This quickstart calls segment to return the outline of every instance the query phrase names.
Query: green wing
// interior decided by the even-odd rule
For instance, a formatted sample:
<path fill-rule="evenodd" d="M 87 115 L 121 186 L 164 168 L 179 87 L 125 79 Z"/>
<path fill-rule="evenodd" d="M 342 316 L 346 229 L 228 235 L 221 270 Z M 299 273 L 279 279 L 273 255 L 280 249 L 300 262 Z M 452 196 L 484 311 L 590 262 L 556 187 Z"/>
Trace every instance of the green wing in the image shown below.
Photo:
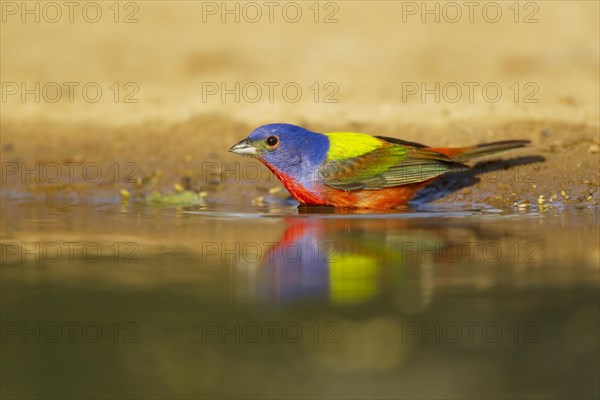
<path fill-rule="evenodd" d="M 325 185 L 336 189 L 348 191 L 357 190 L 374 190 L 422 182 L 436 177 L 450 171 L 462 170 L 468 167 L 460 163 L 454 162 L 446 156 L 426 149 L 392 143 L 380 139 L 379 147 L 360 155 L 347 158 L 336 157 L 330 158 L 320 167 L 319 172 Z M 333 148 L 336 142 L 331 142 Z"/>

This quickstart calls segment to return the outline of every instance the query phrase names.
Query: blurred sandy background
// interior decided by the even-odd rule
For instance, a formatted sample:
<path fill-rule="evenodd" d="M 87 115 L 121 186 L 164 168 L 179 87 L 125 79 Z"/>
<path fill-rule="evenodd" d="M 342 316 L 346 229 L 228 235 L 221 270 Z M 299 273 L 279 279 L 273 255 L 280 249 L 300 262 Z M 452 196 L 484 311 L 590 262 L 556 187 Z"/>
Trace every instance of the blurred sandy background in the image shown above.
<path fill-rule="evenodd" d="M 260 124 L 272 122 L 298 123 L 318 131 L 353 130 L 399 137 L 435 145 L 462 145 L 492 140 L 530 138 L 536 147 L 520 154 L 545 156 L 536 176 L 536 184 L 502 177 L 505 188 L 481 185 L 481 197 L 490 200 L 492 191 L 505 195 L 504 204 L 567 192 L 571 201 L 597 205 L 599 177 L 598 149 L 600 68 L 599 3 L 591 1 L 502 2 L 477 2 L 472 10 L 458 3 L 462 16 L 457 20 L 457 8 L 445 2 L 427 2 L 427 8 L 438 12 L 424 13 L 425 2 L 358 1 L 276 3 L 269 22 L 269 9 L 264 3 L 179 1 L 120 2 L 117 8 L 113 2 L 78 3 L 69 22 L 69 10 L 62 6 L 62 17 L 54 24 L 56 11 L 39 2 L 39 20 L 23 12 L 21 2 L 2 2 L 1 72 L 2 76 L 2 157 L 4 161 L 92 160 L 105 164 L 134 161 L 146 175 L 160 167 L 169 186 L 183 170 L 197 169 L 204 159 L 246 162 L 226 152 L 227 148 Z M 86 101 L 81 88 L 91 82 L 103 90 L 97 102 Z M 40 102 L 33 95 L 21 96 L 22 83 L 31 90 L 39 82 Z M 220 85 L 234 89 L 239 81 L 239 102 L 232 93 L 221 98 Z M 432 93 L 422 98 L 421 85 L 433 90 L 439 82 L 439 102 Z M 296 103 L 293 87 L 284 95 L 283 86 L 290 84 L 303 90 Z M 56 85 L 42 89 L 50 81 L 63 88 L 59 101 L 54 102 Z M 493 88 L 483 94 L 484 84 L 502 88 L 499 97 Z M 65 82 L 77 83 L 71 100 Z M 96 23 L 87 22 L 98 10 L 103 13 Z M 474 86 L 471 100 L 466 82 Z M 407 90 L 417 87 L 419 92 L 411 95 Z M 455 100 L 457 85 L 463 93 Z M 206 91 L 218 87 L 216 95 Z M 268 84 L 274 88 L 271 100 Z"/>

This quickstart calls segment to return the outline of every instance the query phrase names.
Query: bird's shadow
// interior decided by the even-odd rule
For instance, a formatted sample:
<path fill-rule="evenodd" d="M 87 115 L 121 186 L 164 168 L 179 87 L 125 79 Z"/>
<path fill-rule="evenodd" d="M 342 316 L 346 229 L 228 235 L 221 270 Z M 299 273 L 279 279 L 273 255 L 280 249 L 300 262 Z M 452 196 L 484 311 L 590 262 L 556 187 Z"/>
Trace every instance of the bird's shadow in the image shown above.
<path fill-rule="evenodd" d="M 467 170 L 448 174 L 438 179 L 420 191 L 411 202 L 418 203 L 424 203 L 431 202 L 467 187 L 475 185 L 481 180 L 478 176 L 486 173 L 502 171 L 510 172 L 510 176 L 513 182 L 519 181 L 528 182 L 536 182 L 535 176 L 538 170 L 537 164 L 545 161 L 545 157 L 537 156 L 526 156 L 503 160 L 496 159 L 477 163 Z M 506 181 L 501 177 L 502 173 L 498 173 L 490 176 L 489 180 L 493 182 Z"/>

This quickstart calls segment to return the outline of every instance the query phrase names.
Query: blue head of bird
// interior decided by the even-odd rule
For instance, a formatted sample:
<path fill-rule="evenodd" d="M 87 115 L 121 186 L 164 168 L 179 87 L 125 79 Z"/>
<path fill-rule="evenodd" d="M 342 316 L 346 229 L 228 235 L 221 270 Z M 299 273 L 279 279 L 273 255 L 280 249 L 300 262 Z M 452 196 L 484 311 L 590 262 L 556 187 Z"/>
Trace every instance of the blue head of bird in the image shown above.
<path fill-rule="evenodd" d="M 257 158 L 270 168 L 277 172 L 285 174 L 300 182 L 305 181 L 311 177 L 326 158 L 329 147 L 329 140 L 325 135 L 307 130 L 301 127 L 289 124 L 276 123 L 262 126 L 253 131 L 248 137 L 232 146 L 228 151 L 241 155 Z"/>

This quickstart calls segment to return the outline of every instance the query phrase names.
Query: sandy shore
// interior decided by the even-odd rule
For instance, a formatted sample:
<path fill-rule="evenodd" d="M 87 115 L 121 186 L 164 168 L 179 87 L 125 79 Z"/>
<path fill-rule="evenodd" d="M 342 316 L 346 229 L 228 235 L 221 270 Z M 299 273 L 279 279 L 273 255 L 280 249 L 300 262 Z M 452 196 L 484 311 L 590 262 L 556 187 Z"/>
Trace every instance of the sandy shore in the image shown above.
<path fill-rule="evenodd" d="M 503 139 L 531 139 L 532 147 L 503 156 L 517 160 L 478 166 L 476 178 L 462 177 L 457 184 L 441 183 L 421 196 L 429 201 L 486 203 L 506 208 L 528 209 L 529 205 L 598 205 L 600 177 L 599 146 L 599 38 L 598 4 L 593 2 L 541 2 L 511 10 L 509 3 L 498 3 L 502 13 L 497 22 L 485 2 L 470 15 L 464 8 L 458 21 L 444 3 L 431 3 L 437 14 L 427 14 L 414 2 L 356 2 L 320 3 L 317 11 L 309 3 L 297 2 L 302 16 L 295 22 L 292 14 L 274 14 L 270 23 L 265 8 L 257 22 L 245 3 L 231 3 L 234 14 L 223 13 L 218 2 L 140 2 L 116 15 L 108 4 L 99 3 L 103 16 L 93 24 L 87 15 L 75 12 L 71 23 L 66 9 L 55 23 L 49 9 L 40 8 L 38 21 L 11 8 L 2 25 L 2 133 L 3 188 L 20 193 L 74 193 L 78 196 L 117 195 L 122 188 L 134 192 L 137 178 L 143 178 L 146 190 L 173 191 L 176 184 L 207 192 L 207 198 L 224 199 L 241 195 L 241 203 L 265 196 L 266 189 L 278 186 L 263 168 L 256 182 L 239 173 L 229 180 L 216 172 L 230 165 L 243 170 L 247 161 L 226 153 L 227 148 L 262 123 L 277 122 L 296 123 L 318 131 L 349 130 L 392 136 L 438 146 L 463 145 Z M 96 181 L 80 171 L 89 164 L 98 164 L 103 176 Z M 62 178 L 53 181 L 51 171 L 43 166 L 58 164 Z M 35 172 L 23 176 L 25 168 Z"/>

